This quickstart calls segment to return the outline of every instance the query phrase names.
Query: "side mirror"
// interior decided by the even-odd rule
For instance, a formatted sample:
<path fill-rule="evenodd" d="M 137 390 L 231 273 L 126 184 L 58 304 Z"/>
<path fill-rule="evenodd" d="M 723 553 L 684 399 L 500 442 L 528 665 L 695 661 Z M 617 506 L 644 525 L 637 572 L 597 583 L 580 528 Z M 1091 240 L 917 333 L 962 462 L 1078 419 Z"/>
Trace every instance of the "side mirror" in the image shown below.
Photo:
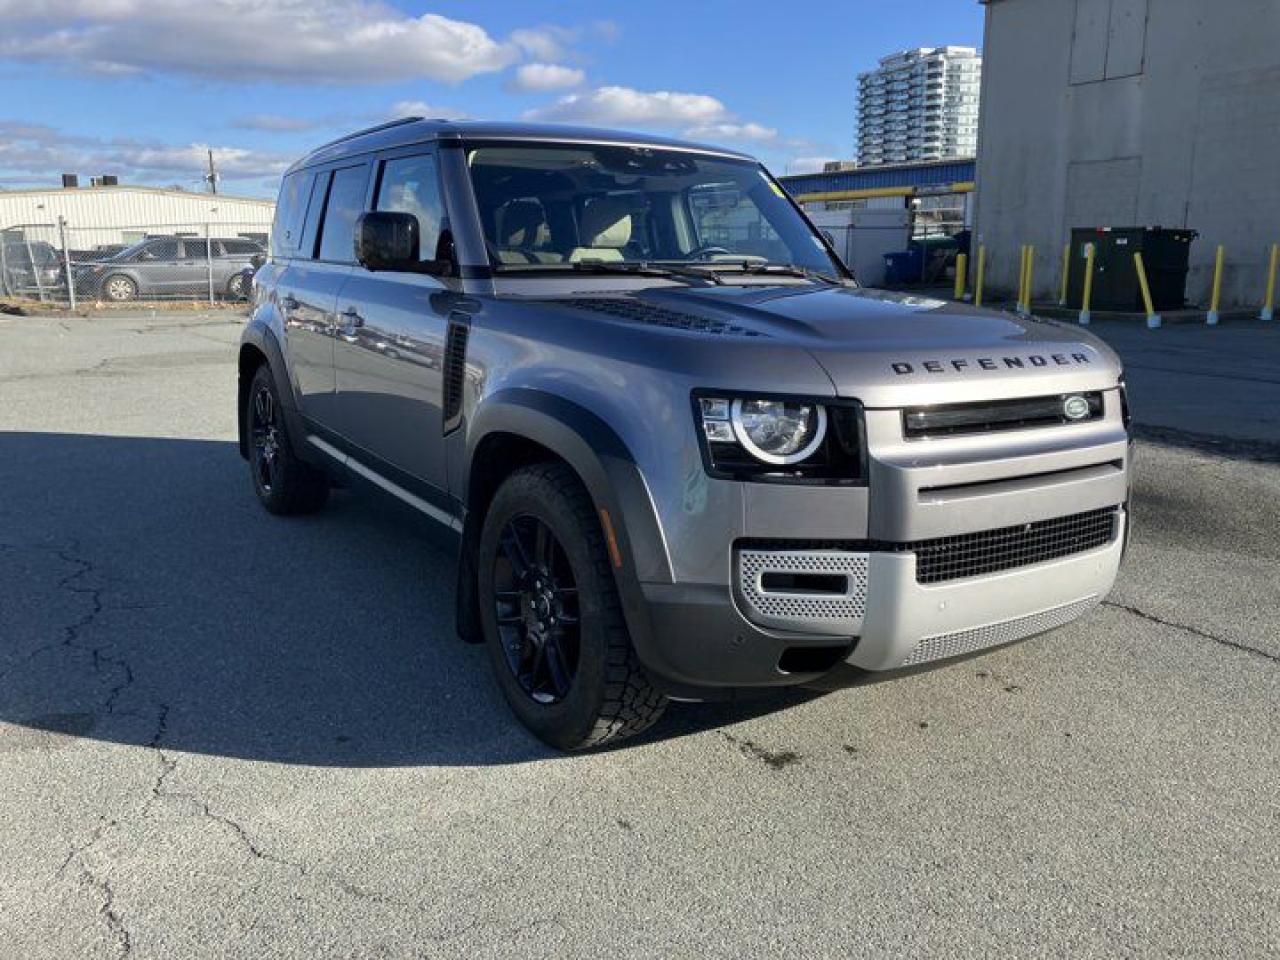
<path fill-rule="evenodd" d="M 249 260 L 251 266 L 255 271 L 261 268 L 265 264 L 266 260 L 265 255 L 259 253 L 251 256 L 250 261 Z"/>
<path fill-rule="evenodd" d="M 354 242 L 356 260 L 370 271 L 391 271 L 425 273 L 438 276 L 449 276 L 452 272 L 452 264 L 447 261 L 420 261 L 420 228 L 416 216 L 404 212 L 377 211 L 362 213 L 357 219 Z"/>

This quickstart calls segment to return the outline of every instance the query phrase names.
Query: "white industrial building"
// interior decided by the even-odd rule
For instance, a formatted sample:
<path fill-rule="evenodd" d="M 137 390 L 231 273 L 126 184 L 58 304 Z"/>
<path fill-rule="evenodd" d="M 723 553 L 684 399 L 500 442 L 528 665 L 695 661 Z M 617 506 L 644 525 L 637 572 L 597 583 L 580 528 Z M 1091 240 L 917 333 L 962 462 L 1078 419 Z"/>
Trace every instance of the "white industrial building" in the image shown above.
<path fill-rule="evenodd" d="M 975 240 L 988 248 L 988 281 L 1007 290 L 1018 287 L 1020 245 L 1036 245 L 1035 296 L 1055 299 L 1063 250 L 1073 227 L 1159 227 L 1196 230 L 1201 236 L 1192 246 L 1187 299 L 1203 304 L 1208 300 L 1217 245 L 1226 247 L 1222 306 L 1257 305 L 1264 295 L 1270 246 L 1280 241 L 1280 34 L 1280 1 L 1264 0 L 987 0 Z"/>
<path fill-rule="evenodd" d="M 860 166 L 909 163 L 975 156 L 977 141 L 982 58 L 973 47 L 951 46 L 908 50 L 881 59 L 876 70 L 859 75 L 858 120 L 858 161 Z"/>
<path fill-rule="evenodd" d="M 60 219 L 66 232 L 66 247 L 84 251 L 105 244 L 126 244 L 154 234 L 209 235 L 216 238 L 246 237 L 266 241 L 275 208 L 275 201 L 178 190 L 133 186 L 74 187 L 0 190 L 0 232 L 7 238 L 47 241 L 60 249 L 59 228 Z"/>

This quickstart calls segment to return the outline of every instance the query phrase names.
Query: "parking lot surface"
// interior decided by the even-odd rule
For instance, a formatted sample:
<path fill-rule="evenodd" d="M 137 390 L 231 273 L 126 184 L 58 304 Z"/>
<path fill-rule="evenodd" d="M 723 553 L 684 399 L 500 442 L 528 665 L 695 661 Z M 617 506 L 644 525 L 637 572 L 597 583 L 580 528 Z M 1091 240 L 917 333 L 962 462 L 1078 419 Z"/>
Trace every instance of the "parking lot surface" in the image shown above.
<path fill-rule="evenodd" d="M 555 756 L 514 721 L 490 678 L 484 651 L 458 642 L 452 629 L 453 557 L 393 505 L 340 493 L 318 517 L 279 520 L 260 510 L 235 447 L 234 352 L 241 321 L 228 315 L 139 315 L 90 320 L 0 319 L 0 940 L 0 955 L 27 958 L 537 956 L 1261 956 L 1280 952 L 1280 467 L 1273 427 L 1280 404 L 1280 329 L 1107 332 L 1126 356 L 1144 435 L 1137 466 L 1135 538 L 1116 594 L 1087 619 L 1043 637 L 906 679 L 823 695 L 798 693 L 734 705 L 674 704 L 657 730 L 612 752 Z"/>

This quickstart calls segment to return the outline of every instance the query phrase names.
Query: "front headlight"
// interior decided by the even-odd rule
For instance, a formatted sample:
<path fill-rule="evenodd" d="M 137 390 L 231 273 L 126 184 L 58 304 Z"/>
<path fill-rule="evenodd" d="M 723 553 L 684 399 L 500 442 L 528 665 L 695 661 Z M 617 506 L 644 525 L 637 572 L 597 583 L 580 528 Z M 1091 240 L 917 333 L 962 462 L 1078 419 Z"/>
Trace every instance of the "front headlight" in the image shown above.
<path fill-rule="evenodd" d="M 827 427 L 826 410 L 818 404 L 756 399 L 750 400 L 734 399 L 731 408 L 731 422 L 735 436 L 747 451 L 764 462 L 774 464 L 790 464 L 803 461 L 815 451 L 824 439 Z"/>
<path fill-rule="evenodd" d="M 695 398 L 695 410 L 706 465 L 711 475 L 731 479 L 773 482 L 819 482 L 858 483 L 864 480 L 861 407 L 855 402 L 789 397 L 751 397 L 699 391 Z"/>

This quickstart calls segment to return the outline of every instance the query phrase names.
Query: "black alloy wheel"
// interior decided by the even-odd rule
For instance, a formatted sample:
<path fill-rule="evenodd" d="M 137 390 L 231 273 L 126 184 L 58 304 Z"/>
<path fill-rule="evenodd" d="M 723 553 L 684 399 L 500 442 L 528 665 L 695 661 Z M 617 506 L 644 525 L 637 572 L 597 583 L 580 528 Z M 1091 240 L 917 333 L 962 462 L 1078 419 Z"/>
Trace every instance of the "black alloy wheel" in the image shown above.
<path fill-rule="evenodd" d="M 651 681 L 633 648 L 615 578 L 615 567 L 598 512 L 582 482 L 566 464 L 548 461 L 519 468 L 503 481 L 485 510 L 473 565 L 484 641 L 497 684 L 514 713 L 529 730 L 551 746 L 563 750 L 581 750 L 613 743 L 649 728 L 662 714 L 668 699 Z"/>
<path fill-rule="evenodd" d="M 282 466 L 281 461 L 281 435 L 275 399 L 269 383 L 257 382 L 251 400 L 251 428 L 250 433 L 252 461 L 260 490 L 269 495 L 279 487 Z"/>
<path fill-rule="evenodd" d="M 296 457 L 291 446 L 285 413 L 269 367 L 265 362 L 255 371 L 245 397 L 243 435 L 247 442 L 247 453 L 255 491 L 261 503 L 271 513 L 284 515 L 310 513 L 320 509 L 327 500 L 330 486 L 328 477 L 320 470 Z"/>
<path fill-rule="evenodd" d="M 577 582 L 564 549 L 546 523 L 532 515 L 519 515 L 510 519 L 501 531 L 494 572 L 494 596 L 496 620 L 505 659 L 520 688 L 534 703 L 557 704 L 568 696 L 577 673 L 581 640 Z"/>

